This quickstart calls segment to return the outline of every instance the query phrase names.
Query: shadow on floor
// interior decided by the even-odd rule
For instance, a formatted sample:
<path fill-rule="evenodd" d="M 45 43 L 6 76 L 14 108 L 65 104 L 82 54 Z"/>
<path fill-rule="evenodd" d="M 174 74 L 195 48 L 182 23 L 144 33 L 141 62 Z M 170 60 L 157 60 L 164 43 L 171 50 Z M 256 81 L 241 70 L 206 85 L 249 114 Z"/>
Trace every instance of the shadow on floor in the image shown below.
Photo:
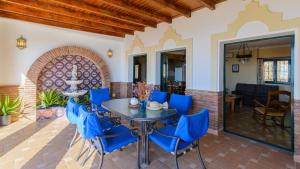
<path fill-rule="evenodd" d="M 49 120 L 46 120 L 38 122 L 32 122 L 32 123 L 17 131 L 18 132 L 13 133 L 10 135 L 1 140 L 0 141 L 0 145 L 3 146 L 2 152 L 1 150 L 0 153 L 0 157 L 4 155 L 19 144 L 21 143 L 43 128 L 45 127 L 53 121 L 55 120 L 53 119 Z"/>
<path fill-rule="evenodd" d="M 70 125 L 68 125 L 46 145 L 25 164 L 22 168 L 23 169 L 41 168 L 46 169 L 55 169 L 62 159 L 67 152 L 68 150 L 68 143 L 70 142 L 66 141 L 71 139 L 71 137 L 70 132 L 74 132 L 74 128 Z"/>

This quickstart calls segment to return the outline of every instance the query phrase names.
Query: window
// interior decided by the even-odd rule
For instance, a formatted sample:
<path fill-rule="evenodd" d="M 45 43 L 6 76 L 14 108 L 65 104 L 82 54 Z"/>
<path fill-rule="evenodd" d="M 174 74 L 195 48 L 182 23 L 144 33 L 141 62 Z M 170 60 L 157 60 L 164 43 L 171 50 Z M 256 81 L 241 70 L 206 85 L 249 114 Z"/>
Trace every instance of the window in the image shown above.
<path fill-rule="evenodd" d="M 284 60 L 265 60 L 264 63 L 264 81 L 267 83 L 289 83 L 290 81 L 290 60 L 286 59 Z"/>

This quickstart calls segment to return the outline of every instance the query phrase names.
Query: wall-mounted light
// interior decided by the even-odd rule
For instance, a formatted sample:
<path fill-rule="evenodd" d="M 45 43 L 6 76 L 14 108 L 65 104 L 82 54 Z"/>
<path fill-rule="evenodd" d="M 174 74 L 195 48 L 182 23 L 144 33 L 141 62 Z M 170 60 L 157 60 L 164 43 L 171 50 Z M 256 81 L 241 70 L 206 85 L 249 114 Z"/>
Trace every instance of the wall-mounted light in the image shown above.
<path fill-rule="evenodd" d="M 113 55 L 113 52 L 110 48 L 107 52 L 107 55 L 110 59 Z"/>
<path fill-rule="evenodd" d="M 26 43 L 26 39 L 22 36 L 18 38 L 17 41 L 16 47 L 17 47 L 22 50 L 23 49 L 25 49 L 27 47 Z"/>

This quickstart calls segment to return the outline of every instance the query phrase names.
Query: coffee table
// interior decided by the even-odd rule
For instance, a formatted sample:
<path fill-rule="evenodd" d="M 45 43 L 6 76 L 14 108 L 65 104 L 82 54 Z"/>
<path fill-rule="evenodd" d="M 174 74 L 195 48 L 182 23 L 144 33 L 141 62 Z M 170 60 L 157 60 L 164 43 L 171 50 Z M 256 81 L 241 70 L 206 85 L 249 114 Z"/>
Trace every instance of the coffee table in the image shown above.
<path fill-rule="evenodd" d="M 243 100 L 241 95 L 231 94 L 232 95 L 227 95 L 225 100 L 227 104 L 228 103 L 230 106 L 230 111 L 231 113 L 235 112 L 235 104 L 238 100 L 240 104 L 240 108 L 242 108 L 243 104 Z"/>

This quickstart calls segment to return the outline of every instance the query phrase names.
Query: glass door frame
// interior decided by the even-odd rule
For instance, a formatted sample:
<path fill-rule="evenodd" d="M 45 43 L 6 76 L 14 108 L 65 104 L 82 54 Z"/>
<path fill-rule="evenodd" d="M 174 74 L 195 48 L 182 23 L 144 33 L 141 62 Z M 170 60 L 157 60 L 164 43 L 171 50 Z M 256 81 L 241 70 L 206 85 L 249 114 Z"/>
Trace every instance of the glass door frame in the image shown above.
<path fill-rule="evenodd" d="M 294 152 L 294 102 L 294 58 L 295 38 L 295 34 L 291 35 L 275 36 L 274 37 L 260 38 L 249 40 L 243 40 L 234 42 L 226 43 L 222 44 L 224 45 L 223 52 L 224 52 L 223 57 L 223 87 L 223 122 L 224 132 L 226 132 L 232 134 L 262 143 L 268 145 L 278 148 L 283 149 L 290 152 Z M 291 92 L 291 137 L 290 135 L 291 141 L 291 149 L 278 145 L 267 142 L 251 137 L 242 135 L 242 134 L 235 132 L 227 130 L 226 125 L 226 120 L 227 116 L 226 109 L 226 51 L 226 46 L 232 44 L 240 42 L 246 42 L 257 41 L 261 40 L 272 39 L 284 38 L 286 37 L 290 37 L 292 38 L 291 43 L 291 71 L 291 83 L 290 81 Z"/>

